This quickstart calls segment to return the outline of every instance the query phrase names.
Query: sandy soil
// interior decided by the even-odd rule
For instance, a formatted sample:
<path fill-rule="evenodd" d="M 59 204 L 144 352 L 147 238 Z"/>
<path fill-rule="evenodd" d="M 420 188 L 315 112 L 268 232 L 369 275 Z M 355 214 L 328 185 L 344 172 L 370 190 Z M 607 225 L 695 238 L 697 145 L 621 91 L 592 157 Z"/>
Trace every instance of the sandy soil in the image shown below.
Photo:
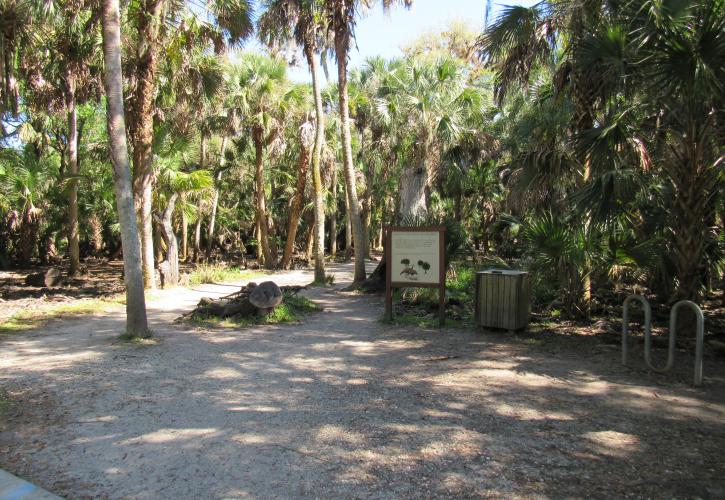
<path fill-rule="evenodd" d="M 725 365 L 707 357 L 703 388 L 690 387 L 692 360 L 681 352 L 678 372 L 664 376 L 644 371 L 639 350 L 632 351 L 633 367 L 620 367 L 618 347 L 588 337 L 545 340 L 535 336 L 389 326 L 376 321 L 383 311 L 381 298 L 317 289 L 304 292 L 326 308 L 301 324 L 209 331 L 172 322 L 204 296 L 224 295 L 234 290 L 229 285 L 163 291 L 149 308 L 157 343 L 131 344 L 116 340 L 123 329 L 123 310 L 110 309 L 88 318 L 53 322 L 42 330 L 0 339 L 0 384 L 13 402 L 0 425 L 0 466 L 68 498 L 373 497 L 680 497 L 725 498 Z M 274 278 L 279 284 L 306 283 L 311 275 L 297 270 Z M 337 283 L 349 279 L 349 269 L 337 268 Z"/>

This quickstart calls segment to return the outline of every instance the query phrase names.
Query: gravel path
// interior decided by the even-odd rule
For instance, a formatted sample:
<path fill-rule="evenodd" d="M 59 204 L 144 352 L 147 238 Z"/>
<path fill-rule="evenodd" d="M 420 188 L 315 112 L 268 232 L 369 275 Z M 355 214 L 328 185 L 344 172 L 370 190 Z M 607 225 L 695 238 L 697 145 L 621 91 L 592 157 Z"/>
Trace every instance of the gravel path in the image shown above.
<path fill-rule="evenodd" d="M 129 344 L 116 340 L 123 329 L 122 311 L 112 310 L 83 319 L 54 322 L 43 330 L 0 340 L 0 383 L 18 403 L 0 425 L 0 466 L 57 494 L 71 498 L 121 498 L 356 497 L 622 497 L 725 497 L 725 366 L 706 366 L 706 386 L 698 390 L 688 385 L 690 369 L 666 378 L 635 368 L 621 369 L 616 346 L 574 340 L 552 344 L 497 334 L 387 326 L 376 321 L 382 311 L 382 299 L 315 288 L 305 293 L 326 308 L 301 324 L 207 331 L 172 323 L 203 296 L 224 295 L 234 290 L 229 285 L 165 291 L 149 307 L 157 343 Z M 293 272 L 273 277 L 280 285 L 310 282 L 309 272 Z M 349 280 L 349 268 L 338 268 L 337 283 Z"/>

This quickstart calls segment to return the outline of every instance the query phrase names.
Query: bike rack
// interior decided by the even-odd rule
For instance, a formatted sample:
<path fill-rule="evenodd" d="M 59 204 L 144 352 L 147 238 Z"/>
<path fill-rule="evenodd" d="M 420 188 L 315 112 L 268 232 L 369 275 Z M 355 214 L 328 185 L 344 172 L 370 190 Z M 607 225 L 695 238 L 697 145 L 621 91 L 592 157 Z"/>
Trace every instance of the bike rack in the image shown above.
<path fill-rule="evenodd" d="M 628 295 L 623 302 L 622 337 L 622 364 L 626 365 L 627 361 L 628 349 L 629 314 L 629 306 L 631 301 L 638 301 L 642 304 L 644 311 L 644 321 L 646 349 L 648 351 L 648 344 L 651 333 L 651 306 L 645 297 L 638 295 Z"/>
<path fill-rule="evenodd" d="M 676 330 L 676 325 L 677 313 L 682 306 L 688 306 L 696 313 L 696 336 L 695 359 L 694 379 L 693 383 L 697 386 L 702 384 L 703 374 L 703 355 L 704 333 L 704 315 L 700 307 L 696 304 L 688 300 L 683 300 L 676 303 L 673 307 L 670 314 L 670 330 L 672 338 L 670 342 L 670 354 L 674 355 L 674 341 Z"/>
<path fill-rule="evenodd" d="M 646 364 L 651 370 L 661 373 L 669 371 L 674 364 L 677 316 L 680 308 L 684 306 L 690 307 L 696 313 L 696 337 L 694 385 L 702 385 L 703 373 L 704 314 L 697 304 L 687 300 L 678 301 L 671 309 L 670 317 L 668 351 L 667 362 L 663 368 L 659 368 L 653 365 L 651 358 L 651 308 L 647 299 L 639 295 L 628 295 L 623 302 L 622 335 L 622 364 L 626 366 L 628 351 L 629 311 L 629 306 L 632 301 L 637 301 L 642 304 L 644 311 L 644 326 L 645 330 L 644 337 L 644 356 Z"/>

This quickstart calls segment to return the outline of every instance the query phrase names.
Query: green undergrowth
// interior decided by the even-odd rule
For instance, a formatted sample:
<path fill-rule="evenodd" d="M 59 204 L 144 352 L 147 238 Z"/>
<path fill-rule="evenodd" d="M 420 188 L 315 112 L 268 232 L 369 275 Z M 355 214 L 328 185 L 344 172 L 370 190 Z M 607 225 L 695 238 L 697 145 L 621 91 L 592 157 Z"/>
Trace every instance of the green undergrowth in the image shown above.
<path fill-rule="evenodd" d="M 227 267 L 221 264 L 203 264 L 196 267 L 189 275 L 189 285 L 196 285 L 210 283 L 217 283 L 253 279 L 265 276 L 270 273 L 260 270 L 243 270 L 236 267 Z"/>
<path fill-rule="evenodd" d="M 10 412 L 13 406 L 13 402 L 10 397 L 4 389 L 0 387 L 0 419 L 4 419 Z"/>
<path fill-rule="evenodd" d="M 283 302 L 278 306 L 268 315 L 264 316 L 222 318 L 214 316 L 194 316 L 188 321 L 193 325 L 202 327 L 225 328 L 243 328 L 261 325 L 267 325 L 293 323 L 299 322 L 306 316 L 315 312 L 321 311 L 322 307 L 307 298 L 297 294 L 291 294 L 285 293 Z"/>
<path fill-rule="evenodd" d="M 474 323 L 473 318 L 475 294 L 475 274 L 477 270 L 492 267 L 501 267 L 498 262 L 493 263 L 480 263 L 474 267 L 469 264 L 461 263 L 454 263 L 446 276 L 446 287 L 445 328 L 453 328 L 472 327 Z M 394 318 L 390 323 L 396 325 L 410 325 L 425 328 L 438 328 L 439 324 L 438 306 L 439 302 L 439 290 L 435 288 L 403 288 L 394 290 L 393 299 Z"/>
<path fill-rule="evenodd" d="M 53 319 L 65 319 L 94 314 L 110 307 L 117 307 L 125 303 L 125 295 L 120 295 L 113 297 L 98 299 L 78 299 L 71 303 L 65 303 L 41 307 L 36 309 L 19 311 L 0 323 L 0 335 L 17 333 L 35 329 L 43 326 Z"/>

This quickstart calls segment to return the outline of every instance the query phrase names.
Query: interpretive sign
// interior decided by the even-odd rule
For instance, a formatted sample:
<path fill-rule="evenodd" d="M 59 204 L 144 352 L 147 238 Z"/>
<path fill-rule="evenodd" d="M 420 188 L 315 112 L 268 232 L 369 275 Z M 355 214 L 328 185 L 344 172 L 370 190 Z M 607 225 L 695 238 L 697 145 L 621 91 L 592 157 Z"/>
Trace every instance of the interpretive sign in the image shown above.
<path fill-rule="evenodd" d="M 386 304 L 385 319 L 392 320 L 392 288 L 425 287 L 439 288 L 440 325 L 444 323 L 445 272 L 444 251 L 444 241 L 445 227 L 441 226 L 431 227 L 386 227 Z"/>

